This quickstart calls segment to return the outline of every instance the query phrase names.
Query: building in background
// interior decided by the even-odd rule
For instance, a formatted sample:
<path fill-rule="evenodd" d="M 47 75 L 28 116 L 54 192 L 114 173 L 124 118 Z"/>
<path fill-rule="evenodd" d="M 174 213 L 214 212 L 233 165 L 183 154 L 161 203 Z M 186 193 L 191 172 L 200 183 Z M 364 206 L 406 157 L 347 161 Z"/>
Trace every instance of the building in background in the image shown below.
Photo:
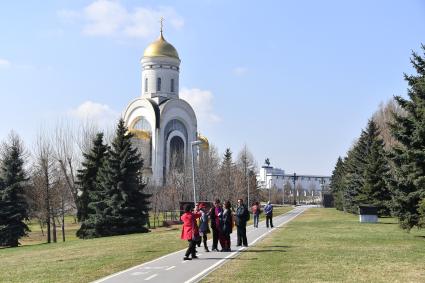
<path fill-rule="evenodd" d="M 192 148 L 190 143 L 198 139 L 196 115 L 190 104 L 179 98 L 179 86 L 180 60 L 177 50 L 168 42 L 164 39 L 161 22 L 161 28 L 159 38 L 148 46 L 145 50 L 141 62 L 142 67 L 141 84 L 141 95 L 130 103 L 123 113 L 123 118 L 130 132 L 134 134 L 134 144 L 140 151 L 144 160 L 144 175 L 151 184 L 160 185 L 164 184 L 168 172 L 172 169 L 183 171 L 186 163 L 190 158 Z M 208 143 L 207 138 L 201 137 L 203 143 Z"/>

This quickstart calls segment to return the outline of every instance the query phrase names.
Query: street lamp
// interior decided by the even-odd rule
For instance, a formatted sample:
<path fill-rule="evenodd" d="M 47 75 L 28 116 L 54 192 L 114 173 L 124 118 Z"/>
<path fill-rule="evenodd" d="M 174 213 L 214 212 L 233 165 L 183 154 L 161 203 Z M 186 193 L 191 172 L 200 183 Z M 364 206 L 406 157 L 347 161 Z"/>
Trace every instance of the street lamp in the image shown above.
<path fill-rule="evenodd" d="M 249 208 L 250 204 L 250 182 L 251 170 L 252 169 L 248 168 L 247 173 L 248 174 L 247 185 L 248 194 L 247 199 L 247 205 Z"/>
<path fill-rule="evenodd" d="M 193 193 L 194 205 L 196 205 L 196 196 L 195 179 L 194 160 L 194 146 L 197 146 L 201 144 L 203 142 L 199 140 L 197 140 L 190 142 L 191 146 L 192 164 L 192 171 L 193 189 Z"/>
<path fill-rule="evenodd" d="M 294 173 L 293 178 L 294 191 L 293 202 L 295 206 L 297 204 L 296 199 L 296 180 L 297 176 L 296 178 L 296 173 Z"/>

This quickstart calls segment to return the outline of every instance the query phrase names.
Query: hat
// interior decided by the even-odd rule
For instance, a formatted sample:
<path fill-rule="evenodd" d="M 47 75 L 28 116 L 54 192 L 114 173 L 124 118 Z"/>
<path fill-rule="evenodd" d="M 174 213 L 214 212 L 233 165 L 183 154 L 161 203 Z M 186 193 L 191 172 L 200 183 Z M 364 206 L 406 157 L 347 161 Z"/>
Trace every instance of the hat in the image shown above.
<path fill-rule="evenodd" d="M 206 207 L 205 203 L 199 203 L 199 206 L 197 206 L 201 209 Z"/>
<path fill-rule="evenodd" d="M 267 204 L 270 204 L 270 201 L 268 201 Z"/>

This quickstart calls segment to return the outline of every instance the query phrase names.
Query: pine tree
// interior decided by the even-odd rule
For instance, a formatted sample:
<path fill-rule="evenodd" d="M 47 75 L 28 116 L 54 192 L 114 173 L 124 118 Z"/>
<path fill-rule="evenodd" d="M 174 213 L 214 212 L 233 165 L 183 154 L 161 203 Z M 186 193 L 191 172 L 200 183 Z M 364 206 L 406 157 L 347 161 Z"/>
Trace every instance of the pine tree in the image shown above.
<path fill-rule="evenodd" d="M 131 143 L 132 134 L 128 132 L 123 120 L 121 119 L 118 124 L 115 137 L 110 148 L 107 160 L 100 171 L 99 180 L 99 188 L 96 195 L 97 201 L 93 202 L 88 206 L 97 212 L 88 216 L 84 238 L 127 234 L 141 232 L 148 232 L 146 226 L 148 218 L 149 204 L 148 198 L 151 196 L 144 193 L 145 185 L 142 180 L 141 170 L 143 165 L 143 161 L 140 155 Z"/>
<path fill-rule="evenodd" d="M 380 132 L 375 122 L 371 119 L 368 123 L 366 131 L 366 145 L 367 145 L 365 157 L 364 178 L 364 184 L 362 190 L 362 195 L 363 197 L 362 202 L 376 206 L 378 210 L 378 215 L 390 215 L 390 206 L 391 196 L 388 184 L 389 176 L 389 165 L 384 148 L 385 148 L 384 142 L 380 136 Z"/>
<path fill-rule="evenodd" d="M 358 205 L 363 202 L 364 197 L 362 190 L 364 184 L 364 180 L 363 175 L 365 166 L 366 138 L 366 134 L 363 130 L 359 139 L 352 149 L 348 153 L 346 158 L 344 162 L 345 174 L 343 182 L 345 189 L 343 193 L 343 205 L 344 211 L 354 213 L 358 213 Z"/>
<path fill-rule="evenodd" d="M 398 104 L 405 112 L 404 114 L 394 114 L 394 121 L 391 125 L 391 133 L 398 142 L 392 149 L 390 157 L 394 164 L 394 171 L 395 179 L 392 183 L 393 199 L 393 210 L 395 215 L 399 218 L 400 226 L 404 229 L 409 230 L 414 227 L 423 227 L 424 223 L 421 221 L 420 206 L 425 197 L 425 59 L 413 51 L 411 62 L 417 73 L 416 75 L 405 75 L 405 79 L 408 83 L 408 95 L 410 99 L 406 99 L 399 96 L 394 97 Z M 425 45 L 422 45 L 422 50 L 425 51 Z"/>
<path fill-rule="evenodd" d="M 17 136 L 12 135 L 9 144 L 5 144 L 4 151 L 1 162 L 0 175 L 1 182 L 0 185 L 0 245 L 4 246 L 15 247 L 19 246 L 19 239 L 28 234 L 29 229 L 24 221 L 28 219 L 28 204 L 24 195 L 24 185 L 26 181 L 25 173 L 23 167 L 24 163 L 23 156 L 23 148 L 20 140 Z"/>
<path fill-rule="evenodd" d="M 98 133 L 94 139 L 92 147 L 88 153 L 83 153 L 84 160 L 82 163 L 82 169 L 78 170 L 77 179 L 76 183 L 80 192 L 77 201 L 77 207 L 78 211 L 77 214 L 78 220 L 82 222 L 86 219 L 88 214 L 95 212 L 90 210 L 87 205 L 92 202 L 96 193 L 98 174 L 102 166 L 104 161 L 107 156 L 107 151 L 108 147 L 103 144 L 103 133 Z"/>
<path fill-rule="evenodd" d="M 341 157 L 339 157 L 336 164 L 331 177 L 330 186 L 331 190 L 334 200 L 334 204 L 335 208 L 339 210 L 343 210 L 343 193 L 345 188 L 344 185 L 344 173 L 345 175 L 344 168 L 344 163 Z"/>

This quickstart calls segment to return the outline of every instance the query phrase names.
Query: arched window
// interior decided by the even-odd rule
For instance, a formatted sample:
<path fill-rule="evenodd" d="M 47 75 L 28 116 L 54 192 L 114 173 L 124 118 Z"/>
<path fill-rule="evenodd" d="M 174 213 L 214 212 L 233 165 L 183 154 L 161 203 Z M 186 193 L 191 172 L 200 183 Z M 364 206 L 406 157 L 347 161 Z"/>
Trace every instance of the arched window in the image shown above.
<path fill-rule="evenodd" d="M 174 79 L 171 79 L 171 92 L 174 92 Z"/>
<path fill-rule="evenodd" d="M 148 78 L 145 78 L 145 82 L 144 89 L 145 92 L 148 92 Z"/>
<path fill-rule="evenodd" d="M 156 91 L 161 91 L 161 78 L 157 78 L 157 84 Z"/>

